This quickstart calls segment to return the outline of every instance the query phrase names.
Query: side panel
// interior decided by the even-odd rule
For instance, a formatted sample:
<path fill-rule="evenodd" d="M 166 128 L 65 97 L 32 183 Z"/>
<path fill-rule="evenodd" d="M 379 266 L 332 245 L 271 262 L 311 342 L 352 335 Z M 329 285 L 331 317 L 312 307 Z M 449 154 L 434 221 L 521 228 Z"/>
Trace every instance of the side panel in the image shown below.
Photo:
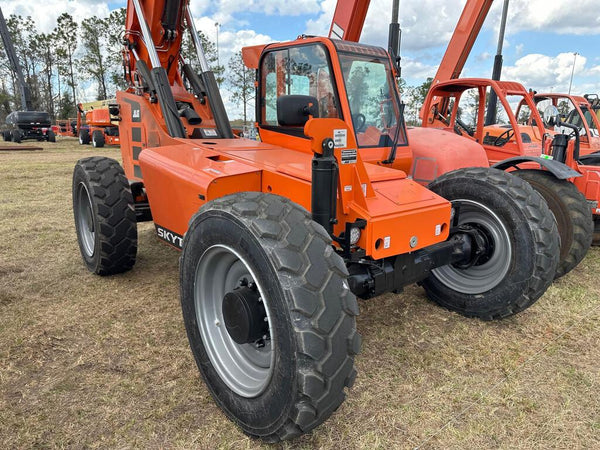
<path fill-rule="evenodd" d="M 447 131 L 430 128 L 409 128 L 408 133 L 409 142 L 413 155 L 412 166 L 409 173 L 418 184 L 426 185 L 445 173 L 465 167 L 490 167 L 484 148 L 476 142 Z"/>
<path fill-rule="evenodd" d="M 140 165 L 153 218 L 156 225 L 179 236 L 184 236 L 190 219 L 204 203 L 228 194 L 243 191 L 261 191 L 261 171 L 238 161 L 220 161 L 211 159 L 211 154 L 204 150 L 197 149 L 189 145 L 179 145 L 145 150 L 140 156 Z M 172 244 L 178 245 L 162 236 L 158 235 Z"/>

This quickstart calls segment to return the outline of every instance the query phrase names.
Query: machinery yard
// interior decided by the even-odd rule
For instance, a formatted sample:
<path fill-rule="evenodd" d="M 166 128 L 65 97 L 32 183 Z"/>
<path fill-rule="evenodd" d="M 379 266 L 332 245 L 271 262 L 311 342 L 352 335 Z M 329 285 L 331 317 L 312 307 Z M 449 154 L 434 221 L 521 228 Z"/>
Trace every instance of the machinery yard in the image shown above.
<path fill-rule="evenodd" d="M 40 143 L 44 151 L 0 151 L 0 362 L 0 447 L 4 448 L 59 447 L 92 447 L 259 448 L 261 444 L 244 435 L 219 409 L 199 375 L 183 326 L 179 296 L 179 252 L 158 241 L 152 222 L 138 224 L 139 241 L 137 261 L 132 271 L 110 277 L 93 277 L 82 263 L 73 222 L 71 190 L 73 167 L 78 159 L 91 155 L 92 148 L 80 146 L 75 138 L 65 138 L 54 144 Z M 469 319 L 443 309 L 427 299 L 422 289 L 414 284 L 400 294 L 387 294 L 375 300 L 361 301 L 356 327 L 363 337 L 362 351 L 355 364 L 359 374 L 346 400 L 324 425 L 293 441 L 281 444 L 285 448 L 595 448 L 600 445 L 600 325 L 600 248 L 593 246 L 581 264 L 553 284 L 534 306 L 517 315 L 495 323 Z M 93 154 L 121 160 L 120 148 L 93 149 Z"/>

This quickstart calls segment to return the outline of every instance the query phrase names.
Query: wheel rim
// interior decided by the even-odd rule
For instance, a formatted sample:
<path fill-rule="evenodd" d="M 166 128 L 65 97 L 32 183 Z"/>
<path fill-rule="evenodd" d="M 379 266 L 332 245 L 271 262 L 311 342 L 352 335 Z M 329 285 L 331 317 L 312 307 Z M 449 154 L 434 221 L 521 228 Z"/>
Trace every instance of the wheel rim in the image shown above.
<path fill-rule="evenodd" d="M 235 250 L 225 245 L 214 245 L 205 251 L 197 263 L 194 284 L 194 302 L 197 321 L 202 340 L 210 360 L 221 379 L 232 390 L 239 395 L 248 398 L 255 397 L 264 391 L 271 377 L 274 365 L 273 336 L 268 300 L 264 291 L 246 260 Z M 266 339 L 264 347 L 257 347 L 254 343 L 238 344 L 232 339 L 225 326 L 222 309 L 224 295 L 239 286 L 243 280 L 255 283 L 266 311 L 271 339 Z"/>
<path fill-rule="evenodd" d="M 78 185 L 77 198 L 78 222 L 79 233 L 84 251 L 88 257 L 93 256 L 95 248 L 95 230 L 93 218 L 93 210 L 90 196 L 87 188 L 83 182 Z"/>
<path fill-rule="evenodd" d="M 482 264 L 463 269 L 450 265 L 437 268 L 432 271 L 433 275 L 441 282 L 453 290 L 467 294 L 479 294 L 491 290 L 503 280 L 510 268 L 513 251 L 509 232 L 500 218 L 489 208 L 475 201 L 461 199 L 451 202 L 460 207 L 459 225 L 472 225 L 484 231 L 489 240 L 493 243 L 494 249 L 489 258 Z"/>

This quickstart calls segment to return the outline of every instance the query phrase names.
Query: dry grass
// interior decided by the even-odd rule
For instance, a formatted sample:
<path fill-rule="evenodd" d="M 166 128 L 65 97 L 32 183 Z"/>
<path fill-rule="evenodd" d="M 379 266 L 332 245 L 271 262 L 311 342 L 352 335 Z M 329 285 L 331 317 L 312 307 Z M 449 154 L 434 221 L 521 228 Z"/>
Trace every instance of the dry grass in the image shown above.
<path fill-rule="evenodd" d="M 151 224 L 140 225 L 139 259 L 132 272 L 103 279 L 87 272 L 80 259 L 71 212 L 71 171 L 76 160 L 91 153 L 118 157 L 119 150 L 82 148 L 73 140 L 64 140 L 39 152 L 0 152 L 0 447 L 88 447 L 257 448 L 261 445 L 245 437 L 217 408 L 200 380 L 184 332 L 178 300 L 178 253 L 157 242 Z M 594 248 L 579 268 L 555 284 L 535 306 L 516 317 L 495 324 L 469 320 L 436 307 L 425 299 L 422 289 L 413 286 L 400 295 L 389 295 L 364 303 L 357 325 L 364 338 L 363 350 L 357 361 L 359 376 L 343 407 L 312 434 L 282 446 L 288 448 L 582 448 L 600 447 L 600 289 L 597 284 L 600 267 L 600 250 Z"/>

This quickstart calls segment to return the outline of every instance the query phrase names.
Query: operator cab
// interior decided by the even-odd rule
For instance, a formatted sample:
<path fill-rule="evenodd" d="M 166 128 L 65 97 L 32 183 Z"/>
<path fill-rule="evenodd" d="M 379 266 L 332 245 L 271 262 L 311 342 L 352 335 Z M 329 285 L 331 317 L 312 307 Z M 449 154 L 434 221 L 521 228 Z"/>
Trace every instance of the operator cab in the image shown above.
<path fill-rule="evenodd" d="M 430 122 L 435 127 L 442 128 L 473 140 L 484 147 L 491 161 L 498 161 L 517 156 L 539 156 L 542 152 L 542 142 L 544 138 L 544 130 L 532 100 L 525 89 L 517 83 L 507 82 L 496 82 L 484 79 L 462 79 L 440 83 L 434 87 L 428 97 L 428 103 L 438 102 L 426 109 L 432 109 Z M 493 123 L 486 122 L 491 92 L 496 92 L 498 100 Z M 516 105 L 521 106 L 515 113 Z"/>
<path fill-rule="evenodd" d="M 309 118 L 337 118 L 343 120 L 354 134 L 361 153 L 367 152 L 369 160 L 376 159 L 382 161 L 388 159 L 395 142 L 397 159 L 410 159 L 401 106 L 388 54 L 382 48 L 323 38 L 304 38 L 291 42 L 244 49 L 246 65 L 258 69 L 259 89 L 256 115 L 262 141 L 279 145 L 285 140 L 287 146 L 310 152 L 310 142 L 304 134 L 304 125 Z M 252 60 L 251 53 L 260 51 L 260 58 Z M 369 157 L 374 153 L 376 157 Z"/>

